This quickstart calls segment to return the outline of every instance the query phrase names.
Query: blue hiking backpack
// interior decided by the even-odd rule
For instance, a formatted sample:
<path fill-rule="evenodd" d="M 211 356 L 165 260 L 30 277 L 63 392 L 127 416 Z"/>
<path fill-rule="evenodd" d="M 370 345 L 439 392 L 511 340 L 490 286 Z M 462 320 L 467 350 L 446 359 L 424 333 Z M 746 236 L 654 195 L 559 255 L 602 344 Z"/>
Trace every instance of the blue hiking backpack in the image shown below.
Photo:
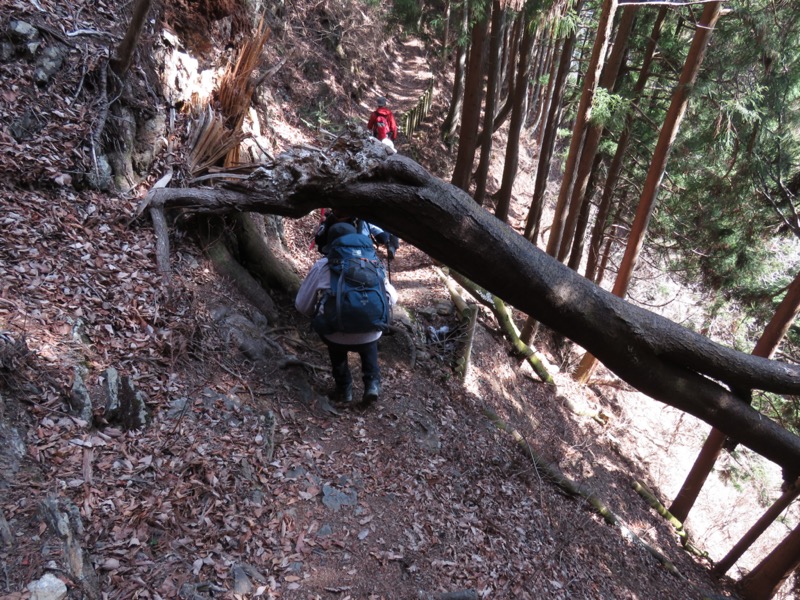
<path fill-rule="evenodd" d="M 352 232 L 335 239 L 326 250 L 330 275 L 330 289 L 325 291 L 319 302 L 312 326 L 319 334 L 326 335 L 336 332 L 348 333 L 387 332 L 391 318 L 391 309 L 385 285 L 385 270 L 376 253 L 370 237 Z"/>

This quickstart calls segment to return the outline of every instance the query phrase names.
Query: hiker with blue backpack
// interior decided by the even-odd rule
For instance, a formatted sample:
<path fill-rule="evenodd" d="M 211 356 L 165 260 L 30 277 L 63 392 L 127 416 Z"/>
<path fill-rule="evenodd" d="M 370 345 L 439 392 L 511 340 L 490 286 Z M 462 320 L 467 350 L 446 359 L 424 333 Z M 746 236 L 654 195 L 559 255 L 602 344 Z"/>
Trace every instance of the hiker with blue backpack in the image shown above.
<path fill-rule="evenodd" d="M 322 253 L 328 241 L 328 233 L 331 227 L 338 223 L 348 223 L 354 226 L 357 232 L 372 239 L 376 245 L 386 246 L 387 256 L 389 261 L 393 260 L 399 247 L 400 241 L 398 237 L 362 219 L 351 216 L 339 209 L 323 209 L 321 221 L 315 233 L 313 246 L 316 246 Z"/>
<path fill-rule="evenodd" d="M 370 238 L 357 232 L 353 224 L 342 222 L 331 226 L 327 233 L 325 245 L 320 249 L 325 255 L 314 264 L 301 285 L 294 303 L 298 311 L 312 318 L 312 326 L 327 346 L 335 387 L 329 395 L 332 401 L 345 405 L 353 403 L 353 380 L 348 361 L 348 352 L 354 352 L 360 355 L 363 386 L 362 405 L 369 405 L 377 400 L 381 390 L 381 377 L 378 359 L 378 339 L 389 329 L 392 306 L 397 302 L 397 292 L 388 279 Z"/>

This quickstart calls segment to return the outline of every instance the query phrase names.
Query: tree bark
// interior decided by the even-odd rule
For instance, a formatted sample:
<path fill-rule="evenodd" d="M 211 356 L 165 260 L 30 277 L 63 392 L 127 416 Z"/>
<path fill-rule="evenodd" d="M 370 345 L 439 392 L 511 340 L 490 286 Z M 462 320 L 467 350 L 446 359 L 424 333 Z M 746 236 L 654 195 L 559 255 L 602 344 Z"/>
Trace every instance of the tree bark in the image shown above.
<path fill-rule="evenodd" d="M 583 147 L 580 153 L 580 159 L 577 165 L 577 172 L 574 184 L 570 192 L 569 208 L 557 257 L 562 263 L 567 255 L 576 233 L 576 227 L 582 207 L 592 169 L 604 129 L 603 125 L 587 123 L 587 127 Z M 609 58 L 602 70 L 598 86 L 609 91 L 613 90 L 628 44 L 630 33 L 633 27 L 638 6 L 628 6 L 623 10 Z M 576 264 L 580 262 L 578 256 L 578 260 L 572 259 Z"/>
<path fill-rule="evenodd" d="M 659 136 L 641 196 L 628 243 L 613 290 L 614 295 L 625 297 L 635 264 L 638 259 L 663 175 L 671 149 L 687 107 L 691 89 L 695 81 L 704 57 L 705 51 L 720 13 L 721 2 L 709 2 L 705 6 L 676 89 Z"/>
<path fill-rule="evenodd" d="M 596 184 L 596 180 L 602 161 L 602 155 L 595 152 L 595 158 L 592 165 L 589 178 L 583 194 L 583 198 L 576 223 L 571 253 L 567 265 L 573 270 L 578 271 L 583 255 L 586 238 L 586 233 L 591 214 L 592 204 L 592 199 L 594 195 Z"/>
<path fill-rule="evenodd" d="M 501 6 L 500 0 L 493 0 L 492 7 L 488 75 L 487 89 L 483 123 L 484 131 L 492 130 L 496 110 L 497 90 L 499 85 L 501 56 L 500 56 L 506 11 Z M 474 198 L 479 205 L 483 205 L 485 198 L 487 181 L 492 152 L 492 136 L 487 134 L 481 142 L 480 147 L 480 156 L 478 168 L 476 174 L 476 187 Z"/>
<path fill-rule="evenodd" d="M 519 156 L 519 140 L 524 118 L 524 105 L 527 93 L 527 74 L 534 37 L 529 27 L 525 27 L 518 59 L 518 67 L 508 134 L 502 180 L 494 216 L 503 221 L 507 221 L 512 191 L 518 168 Z"/>
<path fill-rule="evenodd" d="M 296 293 L 302 283 L 290 267 L 275 254 L 265 240 L 263 235 L 253 220 L 252 215 L 245 213 L 236 214 L 237 240 L 246 268 L 261 282 L 262 286 L 268 289 L 278 289 L 291 294 Z"/>
<path fill-rule="evenodd" d="M 676 89 L 662 127 L 644 185 L 626 249 L 612 290 L 612 294 L 622 297 L 626 295 L 633 271 L 642 247 L 671 148 L 677 134 L 688 103 L 690 93 L 702 63 L 706 48 L 720 13 L 721 2 L 709 2 L 705 6 Z M 581 380 L 592 368 L 591 357 L 584 355 L 575 378 Z"/>
<path fill-rule="evenodd" d="M 549 234 L 547 246 L 547 253 L 562 260 L 567 251 L 559 252 L 566 223 L 569 204 L 576 177 L 576 169 L 581 156 L 591 115 L 591 108 L 612 28 L 614 15 L 617 7 L 617 0 L 604 0 L 590 61 L 576 114 L 570 145 L 552 225 Z M 577 212 L 577 206 L 573 212 Z"/>
<path fill-rule="evenodd" d="M 245 297 L 273 323 L 278 320 L 278 313 L 274 300 L 260 284 L 231 254 L 227 247 L 222 233 L 223 229 L 217 219 L 208 219 L 206 223 L 201 224 L 198 228 L 198 234 L 202 241 L 205 250 L 219 274 L 230 279 Z"/>
<path fill-rule="evenodd" d="M 682 486 L 670 507 L 670 512 L 680 521 L 685 521 L 721 452 L 726 438 L 725 434 L 716 429 L 712 428 L 693 464 Z"/>
<path fill-rule="evenodd" d="M 539 230 L 539 223 L 543 209 L 546 190 L 559 122 L 561 118 L 562 102 L 567 74 L 568 74 L 575 42 L 578 32 L 574 31 L 563 40 L 558 62 L 553 62 L 555 76 L 551 76 L 550 97 L 548 98 L 549 106 L 546 123 L 543 125 L 539 147 L 539 156 L 535 181 L 535 185 L 524 231 L 526 237 L 535 243 Z M 575 10 L 579 12 L 583 0 L 579 0 Z"/>
<path fill-rule="evenodd" d="M 768 600 L 772 598 L 785 581 L 800 564 L 800 525 L 798 525 L 785 539 L 740 582 L 741 595 L 744 600 Z"/>
<path fill-rule="evenodd" d="M 455 61 L 454 78 L 450 104 L 448 113 L 442 125 L 442 139 L 448 143 L 455 137 L 460 121 L 464 97 L 464 81 L 468 48 L 467 44 L 459 39 Z M 462 16 L 461 23 L 462 35 L 465 36 L 468 28 L 468 4 L 465 0 L 462 10 Z"/>
<path fill-rule="evenodd" d="M 305 146 L 283 154 L 255 170 L 249 179 L 220 183 L 216 188 L 152 189 L 141 209 L 153 206 L 178 207 L 207 212 L 250 211 L 300 217 L 320 207 L 338 207 L 392 231 L 410 243 L 586 349 L 629 384 L 653 398 L 698 417 L 793 473 L 800 464 L 800 438 L 774 423 L 728 390 L 733 389 L 760 389 L 781 394 L 800 394 L 800 367 L 742 353 L 716 343 L 665 318 L 635 306 L 598 287 L 530 244 L 528 240 L 475 204 L 470 195 L 434 177 L 407 156 L 390 155 L 383 145 L 355 130 L 351 136 L 341 137 L 330 151 L 315 151 Z"/>
<path fill-rule="evenodd" d="M 607 175 L 591 238 L 587 259 L 587 264 L 585 274 L 586 278 L 594 281 L 599 284 L 603 274 L 598 272 L 598 264 L 600 260 L 600 252 L 609 214 L 611 210 L 613 196 L 630 140 L 635 112 L 634 110 L 637 105 L 651 72 L 651 66 L 665 17 L 668 9 L 664 6 L 658 13 L 648 41 L 639 75 L 633 91 L 633 104 L 626 117 L 626 122 L 617 144 L 617 148 Z"/>
<path fill-rule="evenodd" d="M 114 57 L 111 61 L 112 71 L 121 79 L 127 72 L 133 60 L 133 55 L 148 13 L 151 7 L 152 0 L 138 0 L 134 7 L 132 17 L 123 39 L 117 48 Z"/>
<path fill-rule="evenodd" d="M 713 427 L 669 510 L 681 521 L 685 521 L 725 444 L 726 435 L 721 431 Z M 752 355 L 771 358 L 800 310 L 800 272 L 795 278 L 755 346 Z"/>
<path fill-rule="evenodd" d="M 469 59 L 467 69 L 457 155 L 451 182 L 458 187 L 465 191 L 469 191 L 477 143 L 477 139 L 480 120 L 480 112 L 483 96 L 484 54 L 484 49 L 489 27 L 489 17 L 485 15 L 473 25 L 471 37 Z"/>
<path fill-rule="evenodd" d="M 527 128 L 532 132 L 538 131 L 542 118 L 546 111 L 547 104 L 546 100 L 551 81 L 548 81 L 546 86 L 542 85 L 545 74 L 550 73 L 554 59 L 555 49 L 555 31 L 553 28 L 548 34 L 546 30 L 542 30 L 540 37 L 542 43 L 538 57 L 537 68 L 534 78 L 534 86 L 531 95 L 531 99 L 528 110 Z"/>
<path fill-rule="evenodd" d="M 800 479 L 789 486 L 779 499 L 774 502 L 769 508 L 727 554 L 727 555 L 714 566 L 712 573 L 721 578 L 763 533 L 800 494 Z"/>

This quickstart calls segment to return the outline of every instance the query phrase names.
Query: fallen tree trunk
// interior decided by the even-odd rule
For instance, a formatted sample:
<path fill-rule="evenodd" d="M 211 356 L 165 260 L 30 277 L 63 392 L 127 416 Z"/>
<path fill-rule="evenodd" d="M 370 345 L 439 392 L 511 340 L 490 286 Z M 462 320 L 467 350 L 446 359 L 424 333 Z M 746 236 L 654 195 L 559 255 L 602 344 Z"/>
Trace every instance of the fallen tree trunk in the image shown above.
<path fill-rule="evenodd" d="M 729 390 L 759 389 L 781 394 L 800 394 L 800 367 L 740 352 L 716 343 L 665 318 L 631 304 L 607 292 L 549 256 L 480 207 L 466 193 L 428 173 L 414 161 L 398 154 L 390 155 L 383 145 L 363 135 L 341 137 L 328 152 L 301 146 L 254 170 L 249 179 L 218 183 L 215 188 L 153 189 L 142 207 L 180 207 L 201 212 L 249 211 L 300 217 L 319 207 L 339 207 L 389 230 L 589 351 L 622 379 L 649 396 L 695 416 L 785 468 L 788 478 L 800 470 L 800 438 L 758 412 Z"/>

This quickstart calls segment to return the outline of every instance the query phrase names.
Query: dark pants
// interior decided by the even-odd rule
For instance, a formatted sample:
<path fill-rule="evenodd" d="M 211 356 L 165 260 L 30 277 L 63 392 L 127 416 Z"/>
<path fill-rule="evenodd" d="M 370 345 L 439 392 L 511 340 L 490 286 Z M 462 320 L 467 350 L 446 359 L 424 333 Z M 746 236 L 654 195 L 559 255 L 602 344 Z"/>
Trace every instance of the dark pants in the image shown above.
<path fill-rule="evenodd" d="M 332 374 L 337 388 L 352 386 L 352 376 L 348 363 L 348 352 L 355 352 L 360 354 L 362 375 L 365 383 L 371 381 L 380 381 L 380 372 L 378 362 L 378 341 L 364 344 L 352 345 L 345 345 L 337 344 L 325 339 L 332 367 Z"/>

